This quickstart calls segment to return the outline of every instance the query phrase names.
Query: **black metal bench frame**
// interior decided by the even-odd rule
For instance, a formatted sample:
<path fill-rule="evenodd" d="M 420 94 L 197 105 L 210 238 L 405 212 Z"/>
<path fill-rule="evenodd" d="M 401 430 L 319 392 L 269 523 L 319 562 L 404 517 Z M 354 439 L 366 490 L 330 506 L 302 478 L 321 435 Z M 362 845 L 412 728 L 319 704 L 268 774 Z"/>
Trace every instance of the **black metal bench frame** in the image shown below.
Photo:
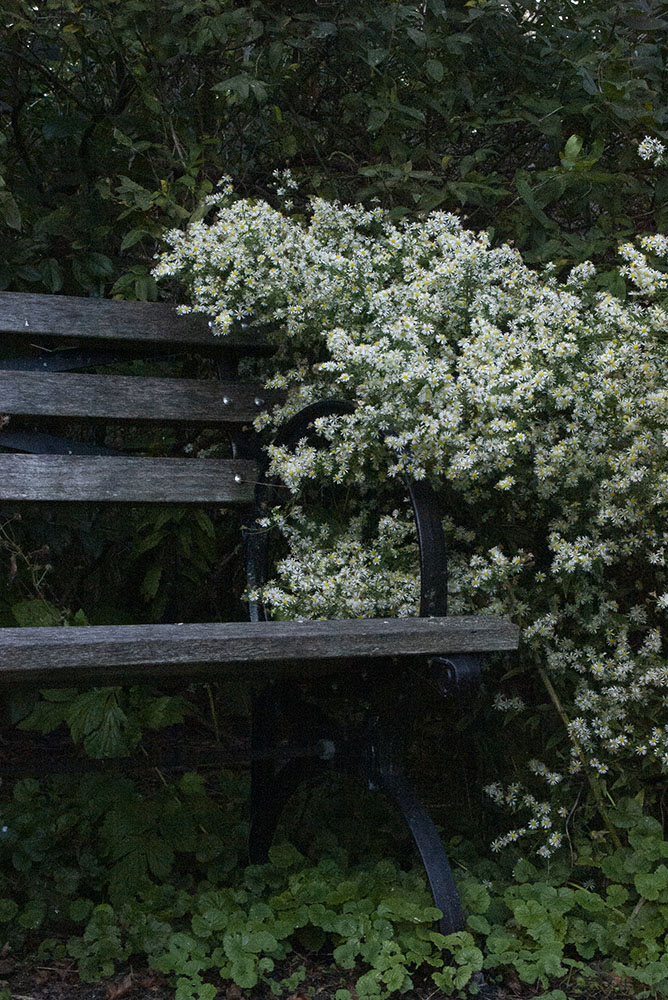
<path fill-rule="evenodd" d="M 420 617 L 413 619 L 311 622 L 268 622 L 260 604 L 249 604 L 250 623 L 91 627 L 79 629 L 0 629 L 0 685 L 40 684 L 46 686 L 132 682 L 176 675 L 187 679 L 239 675 L 263 682 L 253 698 L 251 818 L 249 856 L 254 863 L 265 860 L 284 806 L 300 785 L 334 767 L 357 776 L 392 799 L 400 809 L 422 858 L 445 934 L 464 927 L 464 918 L 448 859 L 433 822 L 398 763 L 392 738 L 397 723 L 388 684 L 409 667 L 429 670 L 441 692 L 450 695 L 477 684 L 485 652 L 516 649 L 519 630 L 509 622 L 489 616 L 447 618 L 447 564 L 440 515 L 432 488 L 424 481 L 407 483 L 418 532 L 421 574 Z M 243 332 L 215 340 L 202 316 L 179 317 L 172 306 L 0 292 L 0 333 L 27 335 L 33 354 L 0 360 L 0 412 L 11 419 L 0 435 L 0 501 L 148 502 L 238 504 L 245 525 L 245 561 L 250 588 L 267 580 L 267 535 L 251 527 L 274 500 L 274 485 L 264 478 L 264 451 L 248 424 L 268 399 L 266 391 L 234 381 L 239 357 L 264 350 L 262 343 Z M 232 443 L 233 460 L 129 459 L 104 447 L 75 441 L 21 427 L 22 418 L 33 422 L 41 416 L 225 423 Z M 153 347 L 197 351 L 215 356 L 219 382 L 74 374 L 134 357 L 150 357 Z M 345 730 L 303 698 L 294 677 L 330 676 L 354 669 L 367 711 L 363 723 Z M 351 403 L 329 399 L 305 408 L 283 428 L 280 442 L 291 446 L 308 435 L 318 416 L 350 412 Z"/>

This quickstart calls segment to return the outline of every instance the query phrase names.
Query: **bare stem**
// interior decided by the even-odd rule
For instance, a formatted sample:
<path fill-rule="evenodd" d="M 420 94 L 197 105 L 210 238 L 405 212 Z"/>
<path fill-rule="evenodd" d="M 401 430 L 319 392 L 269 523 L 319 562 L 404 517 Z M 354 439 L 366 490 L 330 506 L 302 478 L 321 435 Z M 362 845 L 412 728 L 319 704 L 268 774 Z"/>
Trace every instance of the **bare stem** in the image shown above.
<path fill-rule="evenodd" d="M 578 753 L 588 782 L 593 794 L 597 807 L 614 844 L 618 849 L 623 846 L 618 834 L 609 816 L 598 777 L 587 768 L 584 753 L 580 744 L 572 735 L 570 727 L 570 721 L 566 712 L 552 683 L 545 670 L 541 667 L 539 673 L 546 689 Z"/>

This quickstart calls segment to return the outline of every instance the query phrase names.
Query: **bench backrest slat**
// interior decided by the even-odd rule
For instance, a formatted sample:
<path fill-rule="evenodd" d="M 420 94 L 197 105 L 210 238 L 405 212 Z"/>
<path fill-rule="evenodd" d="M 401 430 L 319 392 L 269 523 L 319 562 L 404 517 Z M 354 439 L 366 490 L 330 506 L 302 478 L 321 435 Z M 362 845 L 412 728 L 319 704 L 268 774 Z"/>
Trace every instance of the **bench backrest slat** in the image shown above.
<path fill-rule="evenodd" d="M 193 504 L 247 504 L 252 502 L 258 473 L 255 463 L 241 460 L 113 457 L 55 455 L 1 454 L 0 459 L 0 499 L 9 501 L 88 502 Z"/>
<path fill-rule="evenodd" d="M 40 336 L 78 338 L 108 341 L 135 342 L 153 342 L 167 346 L 175 344 L 224 349 L 229 348 L 242 349 L 243 353 L 252 353 L 264 346 L 256 334 L 241 330 L 217 337 L 212 332 L 206 317 L 202 315 L 179 315 L 170 303 L 134 302 L 56 295 L 0 292 L 0 332 L 19 334 L 31 337 Z"/>
<path fill-rule="evenodd" d="M 237 382 L 201 381 L 186 379 L 76 374 L 47 374 L 39 372 L 0 371 L 0 412 L 4 414 L 98 418 L 140 421 L 230 423 L 251 421 L 269 402 L 279 398 L 277 393 L 269 394 L 258 385 L 246 385 Z"/>

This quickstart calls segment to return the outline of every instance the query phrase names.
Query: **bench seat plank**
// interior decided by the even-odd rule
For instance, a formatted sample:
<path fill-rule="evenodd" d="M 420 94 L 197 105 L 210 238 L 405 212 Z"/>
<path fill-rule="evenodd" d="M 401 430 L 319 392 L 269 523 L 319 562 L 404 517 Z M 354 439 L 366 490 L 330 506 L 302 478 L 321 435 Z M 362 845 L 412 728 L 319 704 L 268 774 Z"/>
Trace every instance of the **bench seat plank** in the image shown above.
<path fill-rule="evenodd" d="M 13 501 L 151 503 L 186 504 L 243 504 L 252 502 L 259 471 L 254 462 L 242 460 L 198 459 L 58 455 L 0 454 L 0 500 Z"/>
<path fill-rule="evenodd" d="M 266 392 L 258 385 L 213 380 L 209 381 L 188 379 L 79 374 L 50 374 L 0 370 L 0 409 L 3 414 L 99 418 L 140 421 L 155 421 L 204 422 L 217 424 L 250 421 L 270 402 L 277 400 L 279 394 Z"/>
<path fill-rule="evenodd" d="M 89 682 L 100 685 L 176 675 L 189 679 L 195 676 L 275 676 L 277 669 L 298 674 L 303 670 L 361 669 L 362 662 L 395 657 L 401 659 L 423 656 L 517 649 L 519 629 L 506 619 L 486 615 L 431 618 L 214 623 L 202 624 L 19 628 L 0 628 L 0 685 L 36 683 L 51 687 Z"/>
<path fill-rule="evenodd" d="M 166 345 L 173 344 L 240 349 L 251 354 L 266 347 L 256 336 L 240 329 L 223 336 L 214 336 L 204 315 L 198 314 L 180 315 L 173 304 L 150 302 L 131 302 L 107 299 L 45 294 L 0 292 L 0 331 L 31 336 L 42 336 L 94 339 L 118 342 L 153 342 Z"/>

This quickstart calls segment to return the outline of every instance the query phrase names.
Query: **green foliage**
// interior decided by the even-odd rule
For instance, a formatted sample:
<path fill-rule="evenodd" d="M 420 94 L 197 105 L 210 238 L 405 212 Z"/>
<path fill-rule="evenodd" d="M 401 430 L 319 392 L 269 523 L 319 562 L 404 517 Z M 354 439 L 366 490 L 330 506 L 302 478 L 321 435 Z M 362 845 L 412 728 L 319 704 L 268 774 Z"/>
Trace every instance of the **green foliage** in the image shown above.
<path fill-rule="evenodd" d="M 471 864 L 467 850 L 451 845 L 467 920 L 467 929 L 444 937 L 433 925 L 437 915 L 420 872 L 402 871 L 392 862 L 369 859 L 353 865 L 341 854 L 314 863 L 287 842 L 272 847 L 269 864 L 239 867 L 246 829 L 235 808 L 245 799 L 245 783 L 224 774 L 218 788 L 189 773 L 176 783 L 140 789 L 133 782 L 110 771 L 78 780 L 20 781 L 0 814 L 0 919 L 5 937 L 15 948 L 40 938 L 40 954 L 76 960 L 82 978 L 90 982 L 113 973 L 118 963 L 139 958 L 172 978 L 180 1000 L 214 998 L 217 984 L 230 982 L 247 991 L 262 983 L 278 996 L 294 991 L 305 976 L 304 964 L 294 965 L 297 954 L 329 955 L 341 972 L 341 999 L 353 990 L 361 1000 L 389 997 L 430 976 L 436 988 L 455 996 L 472 987 L 479 972 L 494 980 L 512 970 L 522 982 L 544 989 L 568 977 L 568 996 L 586 994 L 593 964 L 648 997 L 668 992 L 668 964 L 663 943 L 668 912 L 665 889 L 668 846 L 657 823 L 646 818 L 635 800 L 620 800 L 612 814 L 625 843 L 618 851 L 592 839 L 576 845 L 579 867 L 538 868 L 527 861 L 517 862 L 512 872 L 488 861 Z"/>
<path fill-rule="evenodd" d="M 222 0 L 113 3 L 101 0 L 82 5 L 72 0 L 34 5 L 24 0 L 9 0 L 4 6 L 6 28 L 0 58 L 0 217 L 5 236 L 0 287 L 155 299 L 149 261 L 161 231 L 197 217 L 199 203 L 221 174 L 230 173 L 244 196 L 265 195 L 274 169 L 289 162 L 308 190 L 344 200 L 378 198 L 399 215 L 438 208 L 460 209 L 474 228 L 493 228 L 499 238 L 513 240 L 529 259 L 574 261 L 604 256 L 631 230 L 660 230 L 665 224 L 664 191 L 634 159 L 630 143 L 650 131 L 665 139 L 666 5 L 662 0 L 646 13 L 630 0 L 590 0 L 585 9 L 571 0 L 549 0 L 540 4 L 430 0 L 425 5 L 347 1 L 323 8 L 298 0 L 286 7 L 259 0 L 229 6 Z"/>
<path fill-rule="evenodd" d="M 127 690 L 117 686 L 89 690 L 81 693 L 74 689 L 54 689 L 41 691 L 42 700 L 36 703 L 29 715 L 20 722 L 19 728 L 47 733 L 51 732 L 64 723 L 68 725 L 73 742 L 82 744 L 90 758 L 102 758 L 126 756 L 137 747 L 145 730 L 156 729 L 182 722 L 193 707 L 181 696 L 156 696 L 145 688 L 135 686 Z"/>

